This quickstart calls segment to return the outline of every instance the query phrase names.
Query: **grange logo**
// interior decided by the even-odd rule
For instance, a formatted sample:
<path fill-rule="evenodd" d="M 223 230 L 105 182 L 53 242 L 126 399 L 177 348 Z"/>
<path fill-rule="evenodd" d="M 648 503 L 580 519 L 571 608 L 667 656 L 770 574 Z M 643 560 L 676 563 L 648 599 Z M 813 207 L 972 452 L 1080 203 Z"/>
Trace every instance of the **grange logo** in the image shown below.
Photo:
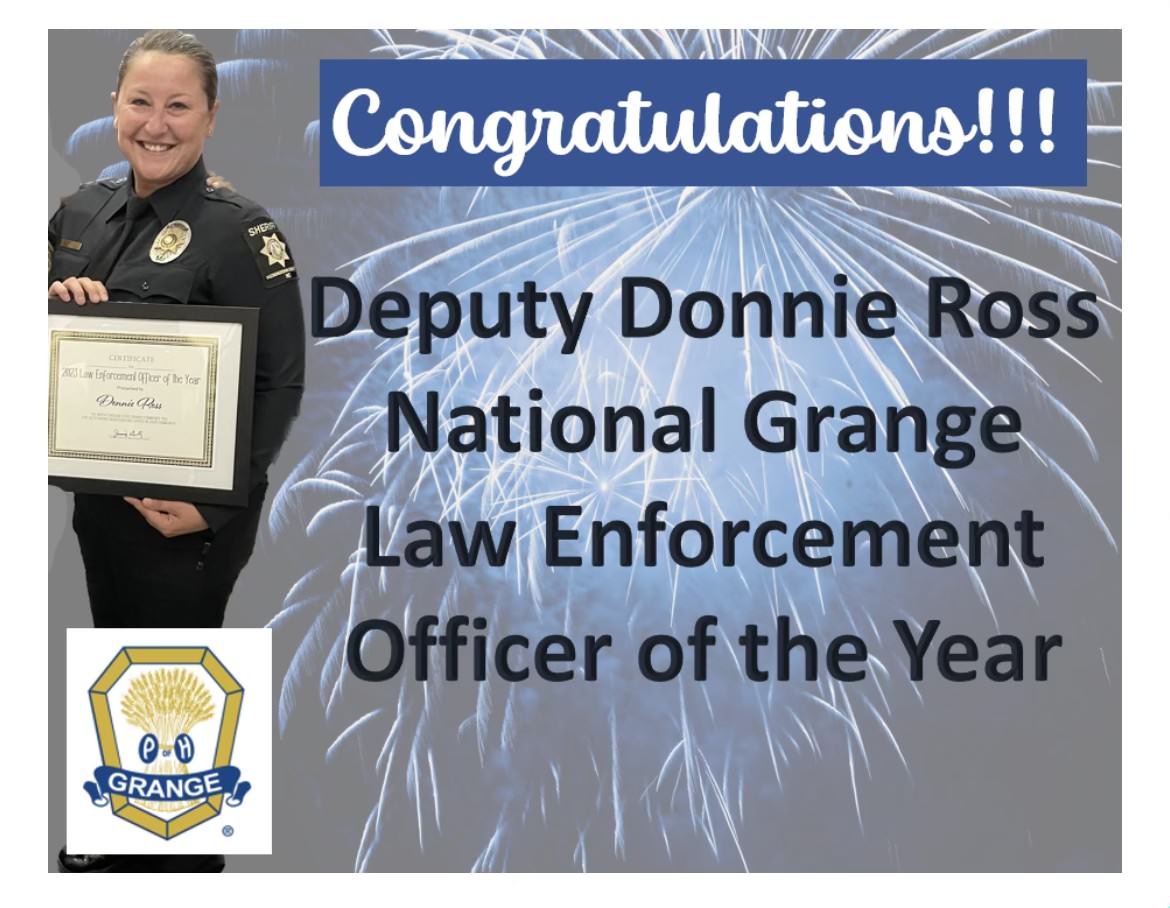
<path fill-rule="evenodd" d="M 239 807 L 252 786 L 232 762 L 245 696 L 244 687 L 208 646 L 123 646 L 89 688 L 89 701 L 101 762 L 83 787 L 93 804 L 157 837 L 169 840 L 218 816 L 227 807 Z"/>

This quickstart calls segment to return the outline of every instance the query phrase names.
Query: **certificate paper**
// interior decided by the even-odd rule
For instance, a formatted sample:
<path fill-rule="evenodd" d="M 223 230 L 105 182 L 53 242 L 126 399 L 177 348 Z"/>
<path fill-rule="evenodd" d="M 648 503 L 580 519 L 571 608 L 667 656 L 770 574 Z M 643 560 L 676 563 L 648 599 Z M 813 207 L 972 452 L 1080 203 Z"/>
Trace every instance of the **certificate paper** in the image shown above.
<path fill-rule="evenodd" d="M 231 314 L 245 310 L 107 303 L 99 309 L 49 312 L 49 368 L 48 455 L 51 481 L 79 490 L 164 497 L 157 487 L 167 487 L 166 495 L 184 500 L 225 502 L 241 498 L 236 475 L 247 466 L 248 446 L 239 447 L 241 381 L 246 325 Z M 249 422 L 253 351 L 248 359 L 246 410 Z M 194 315 L 199 318 L 162 318 L 158 315 Z"/>
<path fill-rule="evenodd" d="M 85 331 L 53 331 L 51 337 L 49 456 L 130 462 L 140 464 L 210 466 L 213 462 L 215 401 L 219 344 L 218 337 L 142 336 Z"/>

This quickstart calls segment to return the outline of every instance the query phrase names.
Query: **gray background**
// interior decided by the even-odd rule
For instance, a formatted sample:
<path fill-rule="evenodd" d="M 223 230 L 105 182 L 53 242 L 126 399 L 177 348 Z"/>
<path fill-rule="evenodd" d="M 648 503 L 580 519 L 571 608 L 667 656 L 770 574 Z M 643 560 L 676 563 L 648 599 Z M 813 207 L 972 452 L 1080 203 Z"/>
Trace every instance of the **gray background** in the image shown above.
<path fill-rule="evenodd" d="M 309 349 L 309 388 L 301 416 L 271 476 L 271 514 L 227 612 L 229 626 L 274 625 L 274 855 L 231 859 L 228 870 L 896 870 L 1097 871 L 1121 869 L 1121 718 L 1120 663 L 1121 315 L 1107 309 L 1107 332 L 1066 346 L 1096 377 L 1047 344 L 942 341 L 931 351 L 906 332 L 908 352 L 876 348 L 912 401 L 927 407 L 971 402 L 959 371 L 993 400 L 1020 408 L 1029 437 L 1046 457 L 981 455 L 974 467 L 954 474 L 969 513 L 924 456 L 908 459 L 906 476 L 888 456 L 763 460 L 735 438 L 746 391 L 782 386 L 822 403 L 893 402 L 856 348 L 826 340 L 755 344 L 747 379 L 742 341 L 687 342 L 672 333 L 636 349 L 645 379 L 600 324 L 616 326 L 616 310 L 598 304 L 577 357 L 551 356 L 519 339 L 418 358 L 360 337 Z M 653 32 L 199 33 L 220 60 L 223 112 L 205 161 L 274 214 L 307 277 L 343 273 L 364 288 L 514 290 L 529 276 L 548 288 L 612 290 L 620 273 L 647 273 L 688 289 L 819 287 L 840 261 L 853 279 L 895 293 L 908 324 L 921 310 L 921 279 L 955 272 L 988 289 L 1091 289 L 1120 306 L 1120 33 L 983 32 Z M 664 56 L 672 50 L 687 56 L 1088 58 L 1090 83 L 1089 187 L 885 193 L 871 189 L 713 190 L 691 215 L 679 190 L 322 190 L 316 185 L 317 62 L 324 57 Z M 962 569 L 762 570 L 545 570 L 524 549 L 509 570 L 380 571 L 346 568 L 360 542 L 362 504 L 375 502 L 403 517 L 531 520 L 532 507 L 576 501 L 598 516 L 637 518 L 627 499 L 599 486 L 606 475 L 636 480 L 627 497 L 665 496 L 679 516 L 799 520 L 799 487 L 824 520 L 901 515 L 914 525 L 916 493 L 935 517 L 1013 516 L 1027 506 L 1047 522 L 1044 568 L 1028 573 L 1034 596 L 1015 568 L 979 570 L 983 594 Z M 623 403 L 662 393 L 677 378 L 673 401 L 694 405 L 700 384 L 719 387 L 721 428 L 717 455 L 648 465 L 623 456 L 497 462 L 499 486 L 488 487 L 485 461 L 405 456 L 386 468 L 379 408 L 389 388 L 443 389 L 452 405 L 539 383 L 551 402 Z M 614 633 L 616 655 L 598 684 L 357 684 L 340 663 L 346 628 L 362 618 L 450 611 L 489 616 L 494 633 Z M 721 645 L 708 684 L 650 684 L 632 670 L 638 639 L 653 632 L 688 633 L 695 614 L 715 612 L 725 633 L 794 609 L 819 639 L 856 630 L 890 670 L 859 685 L 749 684 Z M 49 205 L 119 161 L 108 119 L 117 58 L 136 32 L 49 33 Z M 888 622 L 901 615 L 972 635 L 1063 633 L 1048 684 L 910 684 Z M 68 495 L 49 489 L 49 666 L 61 664 L 67 627 L 90 624 Z M 64 788 L 49 786 L 49 865 L 64 837 Z M 49 779 L 63 777 L 64 720 L 50 724 Z M 48 673 L 50 708 L 63 717 L 63 677 Z"/>

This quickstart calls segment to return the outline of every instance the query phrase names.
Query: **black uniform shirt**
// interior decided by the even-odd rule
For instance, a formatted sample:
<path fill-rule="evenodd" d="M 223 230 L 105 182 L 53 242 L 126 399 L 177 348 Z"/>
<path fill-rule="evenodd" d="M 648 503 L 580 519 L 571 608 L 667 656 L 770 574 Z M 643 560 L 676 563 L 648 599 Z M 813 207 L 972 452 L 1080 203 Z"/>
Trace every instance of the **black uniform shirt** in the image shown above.
<path fill-rule="evenodd" d="M 256 307 L 260 309 L 256 366 L 250 480 L 253 489 L 263 481 L 298 411 L 304 380 L 304 326 L 296 269 L 283 236 L 264 208 L 232 191 L 206 187 L 207 172 L 201 159 L 184 177 L 140 200 L 133 196 L 130 179 L 98 180 L 65 199 L 49 223 L 49 283 L 71 277 L 89 277 L 104 282 L 111 300 Z M 189 245 L 177 256 L 163 263 L 152 261 L 151 249 L 165 226 L 180 220 L 189 228 Z M 199 504 L 198 509 L 213 531 L 220 529 L 240 508 Z M 136 218 L 124 234 L 128 216 Z"/>

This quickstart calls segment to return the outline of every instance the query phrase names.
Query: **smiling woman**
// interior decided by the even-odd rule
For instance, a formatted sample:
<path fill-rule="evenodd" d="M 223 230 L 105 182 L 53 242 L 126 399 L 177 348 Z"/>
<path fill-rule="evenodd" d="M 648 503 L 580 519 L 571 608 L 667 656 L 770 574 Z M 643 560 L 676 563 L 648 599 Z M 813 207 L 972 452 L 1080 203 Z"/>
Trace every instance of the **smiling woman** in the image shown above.
<path fill-rule="evenodd" d="M 304 330 L 296 267 L 284 235 L 266 210 L 231 190 L 210 185 L 203 160 L 204 144 L 213 134 L 218 107 L 216 62 L 208 50 L 192 36 L 176 32 L 149 32 L 133 42 L 123 56 L 112 96 L 117 145 L 130 167 L 130 177 L 89 182 L 64 201 L 49 223 L 49 297 L 84 305 L 113 301 L 253 307 L 260 310 L 254 389 L 249 503 L 244 508 L 76 493 L 73 522 L 80 544 L 94 624 L 99 627 L 217 627 L 223 624 L 226 606 L 238 576 L 252 554 L 267 486 L 266 475 L 297 413 L 303 389 Z M 61 855 L 62 870 L 110 870 L 110 860 Z M 186 865 L 181 869 L 223 869 L 221 859 Z M 117 869 L 167 869 L 134 865 Z"/>
<path fill-rule="evenodd" d="M 216 67 L 207 53 L 206 60 L 179 52 L 151 50 L 126 56 L 120 69 L 118 85 L 113 95 L 114 123 L 119 149 L 129 162 L 135 177 L 135 193 L 144 197 L 189 172 L 202 155 L 205 140 L 212 136 L 218 107 Z"/>

